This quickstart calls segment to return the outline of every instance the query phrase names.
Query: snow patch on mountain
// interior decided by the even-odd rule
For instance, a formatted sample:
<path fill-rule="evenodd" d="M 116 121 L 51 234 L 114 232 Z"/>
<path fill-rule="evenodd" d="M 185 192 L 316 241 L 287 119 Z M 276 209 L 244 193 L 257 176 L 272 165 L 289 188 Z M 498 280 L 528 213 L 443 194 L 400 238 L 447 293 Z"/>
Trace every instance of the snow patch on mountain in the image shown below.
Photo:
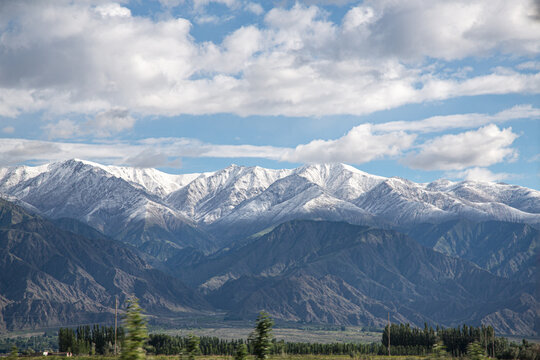
<path fill-rule="evenodd" d="M 281 222 L 297 218 L 347 221 L 360 224 L 408 226 L 424 222 L 436 223 L 458 218 L 477 220 L 497 220 L 540 224 L 540 191 L 507 184 L 472 181 L 455 182 L 442 179 L 426 184 L 415 183 L 398 177 L 388 178 L 369 174 L 348 165 L 340 164 L 312 164 L 293 169 L 279 170 L 232 165 L 216 172 L 197 174 L 171 175 L 157 170 L 103 165 L 87 161 L 74 159 L 35 167 L 22 166 L 0 169 L 0 194 L 14 198 L 52 217 L 75 217 L 103 230 L 129 227 L 129 223 L 140 221 L 160 227 L 178 227 L 180 223 L 220 232 L 223 228 L 241 227 L 248 223 L 260 225 L 248 229 L 258 231 Z"/>

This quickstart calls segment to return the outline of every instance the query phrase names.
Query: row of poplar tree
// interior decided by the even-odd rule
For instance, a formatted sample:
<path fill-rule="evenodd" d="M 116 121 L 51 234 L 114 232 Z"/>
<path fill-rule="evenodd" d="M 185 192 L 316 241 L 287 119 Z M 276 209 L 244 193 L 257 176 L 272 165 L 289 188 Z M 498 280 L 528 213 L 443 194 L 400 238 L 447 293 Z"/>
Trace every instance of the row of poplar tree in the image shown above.
<path fill-rule="evenodd" d="M 496 338 L 492 326 L 473 327 L 465 325 L 461 327 L 444 329 L 438 327 L 434 329 L 425 325 L 423 330 L 406 324 L 393 324 L 384 329 L 380 343 L 363 344 L 347 343 L 332 343 L 328 344 L 275 341 L 271 333 L 274 322 L 266 313 L 261 312 L 257 318 L 254 330 L 247 340 L 225 340 L 214 337 L 197 337 L 193 335 L 186 337 L 157 334 L 147 335 L 146 322 L 137 301 L 133 300 L 128 303 L 124 324 L 126 331 L 122 327 L 117 330 L 116 337 L 113 327 L 93 326 L 81 326 L 75 329 L 61 328 L 58 333 L 58 343 L 60 352 L 72 352 L 76 354 L 111 354 L 115 343 L 121 351 L 121 360 L 134 360 L 143 359 L 146 353 L 169 355 L 185 355 L 192 360 L 197 354 L 234 356 L 238 360 L 244 360 L 249 353 L 260 359 L 264 359 L 273 354 L 322 355 L 350 355 L 354 357 L 359 354 L 379 355 L 388 354 L 388 345 L 390 340 L 390 350 L 392 355 L 421 355 L 434 354 L 438 357 L 458 357 L 481 358 L 485 355 L 505 359 L 540 360 L 540 348 L 525 341 L 520 345 L 508 342 L 506 338 Z"/>
<path fill-rule="evenodd" d="M 58 332 L 58 347 L 60 352 L 71 352 L 75 354 L 92 354 L 108 355 L 114 353 L 115 335 L 115 331 L 114 327 L 110 327 L 97 325 L 90 326 L 80 326 L 74 329 L 68 328 L 60 328 Z M 121 327 L 117 329 L 116 340 L 118 347 L 124 342 L 125 334 L 124 329 Z"/>
<path fill-rule="evenodd" d="M 477 327 L 464 325 L 453 328 L 438 328 L 434 329 L 425 324 L 423 329 L 412 327 L 408 324 L 391 324 L 390 328 L 386 326 L 383 332 L 381 344 L 387 348 L 390 334 L 390 346 L 392 355 L 425 355 L 434 353 L 440 356 L 451 356 L 457 358 L 466 356 L 471 357 L 471 353 L 480 353 L 487 356 L 502 359 L 512 359 L 535 360 L 540 359 L 540 347 L 523 340 L 521 344 L 510 342 L 505 338 L 495 336 L 494 329 L 490 326 L 481 326 Z"/>

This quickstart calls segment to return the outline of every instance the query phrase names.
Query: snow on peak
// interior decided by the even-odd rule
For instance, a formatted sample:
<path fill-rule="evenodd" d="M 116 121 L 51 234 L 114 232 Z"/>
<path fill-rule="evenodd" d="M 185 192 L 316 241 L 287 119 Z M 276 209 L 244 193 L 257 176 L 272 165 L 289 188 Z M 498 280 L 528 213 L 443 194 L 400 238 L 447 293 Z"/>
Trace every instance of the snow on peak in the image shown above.
<path fill-rule="evenodd" d="M 235 220 L 262 217 L 283 218 L 299 211 L 330 214 L 353 218 L 355 212 L 363 217 L 372 216 L 397 224 L 403 224 L 427 221 L 436 221 L 459 217 L 484 220 L 488 219 L 513 221 L 540 222 L 540 191 L 511 185 L 469 181 L 457 182 L 442 179 L 426 184 L 419 184 L 397 177 L 388 178 L 372 175 L 345 164 L 312 164 L 293 169 L 279 170 L 233 165 L 211 173 L 174 175 L 154 169 L 104 165 L 84 160 L 72 159 L 61 162 L 35 167 L 22 166 L 0 169 L 0 193 L 18 197 L 21 201 L 30 196 L 35 206 L 39 207 L 39 202 L 59 197 L 59 186 L 63 187 L 70 202 L 66 206 L 83 203 L 76 199 L 84 199 L 85 207 L 98 209 L 115 208 L 115 201 L 125 204 L 121 192 L 125 191 L 125 197 L 133 197 L 133 207 L 137 207 L 151 199 L 162 212 L 173 211 L 203 225 L 210 224 L 224 219 Z M 96 196 L 96 191 L 105 194 L 101 204 L 90 204 Z M 140 210 L 141 214 L 153 216 L 148 207 Z M 124 181 L 111 181 L 114 177 Z"/>

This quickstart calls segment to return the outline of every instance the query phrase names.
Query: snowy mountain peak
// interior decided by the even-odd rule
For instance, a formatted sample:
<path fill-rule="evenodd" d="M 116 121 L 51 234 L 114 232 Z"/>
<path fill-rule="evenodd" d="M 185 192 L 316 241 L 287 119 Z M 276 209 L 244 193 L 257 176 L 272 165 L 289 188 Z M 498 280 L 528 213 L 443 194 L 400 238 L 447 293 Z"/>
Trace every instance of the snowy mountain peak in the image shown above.
<path fill-rule="evenodd" d="M 499 220 L 540 224 L 540 191 L 513 185 L 469 181 L 457 182 L 442 179 L 426 184 L 420 184 L 396 177 L 388 178 L 369 174 L 346 164 L 312 164 L 293 169 L 278 170 L 234 165 L 211 173 L 174 175 L 151 169 L 101 165 L 78 158 L 36 167 L 23 166 L 0 169 L 0 193 L 18 198 L 53 217 L 80 214 L 78 218 L 94 224 L 93 220 L 111 218 L 119 211 L 127 222 L 137 219 L 156 224 L 172 224 L 172 218 L 177 222 L 184 222 L 185 218 L 203 228 L 224 224 L 228 226 L 255 223 L 259 226 L 269 226 L 285 219 L 304 218 L 316 218 L 364 223 L 368 220 L 380 221 L 386 225 L 407 226 L 423 222 L 439 222 L 459 218 L 475 220 Z"/>
<path fill-rule="evenodd" d="M 106 172 L 109 176 L 113 176 L 124 180 L 139 188 L 143 189 L 155 195 L 161 196 L 165 196 L 174 191 L 175 191 L 188 184 L 199 176 L 207 176 L 208 173 L 203 174 L 199 173 L 174 175 L 163 172 L 153 168 L 145 168 L 129 167 L 109 165 L 104 165 L 90 161 L 75 158 L 51 164 L 51 168 L 70 168 L 79 171 L 83 169 L 87 171 L 92 171 L 101 170 Z"/>

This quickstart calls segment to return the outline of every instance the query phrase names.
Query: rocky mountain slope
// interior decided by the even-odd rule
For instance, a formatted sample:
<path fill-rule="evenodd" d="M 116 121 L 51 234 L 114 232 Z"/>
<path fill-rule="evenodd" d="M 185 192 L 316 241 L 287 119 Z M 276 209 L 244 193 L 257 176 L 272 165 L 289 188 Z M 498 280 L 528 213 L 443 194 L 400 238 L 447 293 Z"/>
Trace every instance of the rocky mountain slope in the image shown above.
<path fill-rule="evenodd" d="M 343 164 L 310 165 L 290 170 L 274 170 L 257 167 L 232 166 L 213 173 L 178 175 L 165 174 L 154 169 L 141 169 L 107 166 L 79 160 L 68 161 L 33 167 L 24 166 L 0 169 L 0 194 L 52 218 L 73 217 L 94 227 L 115 239 L 131 243 L 164 260 L 180 248 L 192 247 L 211 252 L 236 240 L 291 219 L 321 219 L 371 225 L 388 228 L 406 228 L 423 223 L 439 223 L 459 219 L 475 221 L 502 221 L 540 225 L 540 191 L 507 184 L 474 182 L 453 182 L 442 180 L 427 184 L 417 184 L 401 178 L 386 178 L 369 174 Z"/>
<path fill-rule="evenodd" d="M 164 173 L 156 176 L 157 170 L 140 170 L 134 169 L 121 171 L 115 167 L 108 168 L 95 164 L 77 160 L 69 160 L 64 162 L 45 165 L 37 168 L 21 167 L 0 171 L 0 191 L 18 200 L 21 206 L 28 204 L 29 209 L 37 209 L 41 215 L 50 218 L 73 218 L 83 222 L 114 238 L 142 248 L 151 254 L 160 257 L 186 246 L 195 246 L 202 249 L 209 250 L 214 248 L 211 237 L 196 227 L 192 220 L 188 219 L 179 211 L 169 206 L 156 194 L 171 188 L 170 181 L 179 187 L 184 178 L 167 177 Z M 131 180 L 141 180 L 140 184 Z"/>
<path fill-rule="evenodd" d="M 62 229 L 43 218 L 31 215 L 16 205 L 0 199 L 0 330 L 87 323 L 107 321 L 113 319 L 115 296 L 123 303 L 127 297 L 135 295 L 139 298 L 144 309 L 150 314 L 163 316 L 184 313 L 205 313 L 211 308 L 202 297 L 184 285 L 181 281 L 153 268 L 133 249 L 122 243 L 97 236 L 90 239 Z"/>
<path fill-rule="evenodd" d="M 263 308 L 276 318 L 308 322 L 383 326 L 388 311 L 394 321 L 407 322 L 421 326 L 425 321 L 451 327 L 464 322 L 470 323 L 492 322 L 499 333 L 533 334 L 537 331 L 535 321 L 540 303 L 534 297 L 534 283 L 514 281 L 496 276 L 467 261 L 445 255 L 420 245 L 415 241 L 397 232 L 341 223 L 318 221 L 292 221 L 280 225 L 246 245 L 182 268 L 178 274 L 187 282 L 200 289 L 214 306 L 224 308 L 236 316 L 251 316 Z"/>
<path fill-rule="evenodd" d="M 501 183 L 435 181 L 425 185 L 403 179 L 375 176 L 343 164 L 309 165 L 286 171 L 234 165 L 213 173 L 170 175 L 157 170 L 107 166 L 81 160 L 70 160 L 36 167 L 24 166 L 0 169 L 0 196 L 26 209 L 2 201 L 0 221 L 3 251 L 0 265 L 9 268 L 0 285 L 0 306 L 4 317 L 0 326 L 13 328 L 51 321 L 64 324 L 71 320 L 60 314 L 77 310 L 82 319 L 110 311 L 112 295 L 134 293 L 147 297 L 147 306 L 155 311 L 178 311 L 225 310 L 233 316 L 249 317 L 263 308 L 286 320 L 381 326 L 388 311 L 395 320 L 422 325 L 424 321 L 451 326 L 461 322 L 493 324 L 500 333 L 538 334 L 540 330 L 537 295 L 540 209 L 540 191 Z M 152 268 L 149 264 L 185 281 L 192 289 Z M 48 264 L 30 255 L 43 250 Z M 115 242 L 111 238 L 133 245 L 144 253 Z M 39 318 L 32 316 L 39 310 L 49 315 Z M 23 285 L 14 285 L 17 277 Z M 167 290 L 163 282 L 173 284 Z M 85 250 L 94 247 L 87 257 Z"/>
<path fill-rule="evenodd" d="M 497 275 L 515 280 L 532 281 L 539 276 L 540 248 L 540 231 L 526 224 L 491 221 L 477 223 L 466 220 L 457 220 L 438 224 L 422 224 L 414 227 L 408 233 L 411 237 L 426 246 L 450 256 L 466 259 Z"/>

